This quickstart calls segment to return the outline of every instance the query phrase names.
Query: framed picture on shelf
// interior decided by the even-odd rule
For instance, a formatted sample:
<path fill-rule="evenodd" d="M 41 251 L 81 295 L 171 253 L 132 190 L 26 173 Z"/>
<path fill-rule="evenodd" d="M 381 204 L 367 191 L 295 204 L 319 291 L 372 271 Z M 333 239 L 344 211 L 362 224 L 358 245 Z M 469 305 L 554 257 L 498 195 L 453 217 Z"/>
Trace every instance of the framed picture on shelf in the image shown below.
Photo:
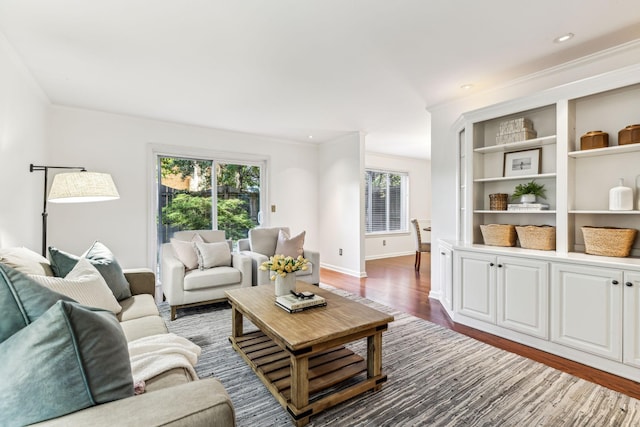
<path fill-rule="evenodd" d="M 504 162 L 503 177 L 530 175 L 535 175 L 540 173 L 541 169 L 541 164 L 540 160 L 541 152 L 541 148 L 504 153 Z"/>

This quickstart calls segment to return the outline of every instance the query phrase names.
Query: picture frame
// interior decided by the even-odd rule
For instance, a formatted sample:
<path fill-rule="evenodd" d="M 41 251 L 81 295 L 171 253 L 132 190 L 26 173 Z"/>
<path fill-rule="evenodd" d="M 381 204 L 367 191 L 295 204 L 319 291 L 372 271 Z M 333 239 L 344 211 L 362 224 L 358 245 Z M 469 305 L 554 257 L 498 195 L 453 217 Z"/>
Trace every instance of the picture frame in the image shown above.
<path fill-rule="evenodd" d="M 533 175 L 538 175 L 541 171 L 541 148 L 537 148 L 535 149 L 524 150 L 504 153 L 503 173 L 503 177 Z"/>

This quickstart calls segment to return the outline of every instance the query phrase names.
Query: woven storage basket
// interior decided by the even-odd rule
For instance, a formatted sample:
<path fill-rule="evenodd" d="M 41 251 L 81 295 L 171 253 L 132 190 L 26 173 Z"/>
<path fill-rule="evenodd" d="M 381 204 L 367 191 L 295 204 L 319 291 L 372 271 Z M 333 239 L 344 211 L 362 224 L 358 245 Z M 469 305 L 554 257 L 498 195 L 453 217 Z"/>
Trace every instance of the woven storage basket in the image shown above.
<path fill-rule="evenodd" d="M 555 250 L 556 246 L 556 227 L 546 225 L 540 226 L 528 225 L 526 226 L 516 226 L 515 228 L 522 248 L 543 250 Z"/>
<path fill-rule="evenodd" d="M 625 257 L 629 256 L 631 248 L 634 242 L 637 233 L 636 229 L 609 227 L 596 227 L 584 226 L 582 228 L 585 244 L 585 252 L 588 254 L 618 257 Z"/>
<path fill-rule="evenodd" d="M 489 194 L 490 206 L 490 210 L 507 210 L 508 198 L 508 193 L 496 193 L 494 194 Z"/>
<path fill-rule="evenodd" d="M 494 246 L 514 246 L 516 241 L 515 225 L 505 224 L 488 224 L 486 225 L 480 225 L 481 231 L 483 236 L 484 244 Z"/>

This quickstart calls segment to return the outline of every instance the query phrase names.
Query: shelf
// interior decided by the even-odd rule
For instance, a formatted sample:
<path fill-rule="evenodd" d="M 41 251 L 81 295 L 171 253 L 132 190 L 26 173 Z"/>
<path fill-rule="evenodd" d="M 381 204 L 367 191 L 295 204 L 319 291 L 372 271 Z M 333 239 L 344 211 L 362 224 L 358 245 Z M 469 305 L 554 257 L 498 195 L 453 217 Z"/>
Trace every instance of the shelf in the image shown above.
<path fill-rule="evenodd" d="M 640 215 L 640 210 L 622 211 L 600 210 L 569 210 L 569 214 L 592 214 L 615 215 Z"/>
<path fill-rule="evenodd" d="M 474 152 L 484 154 L 488 153 L 503 152 L 517 151 L 522 149 L 533 148 L 556 143 L 556 134 L 551 136 L 543 137 L 510 143 L 504 144 L 500 144 L 484 147 L 474 149 Z"/>
<path fill-rule="evenodd" d="M 520 215 L 525 214 L 555 214 L 557 210 L 550 210 L 528 211 L 519 211 L 497 210 L 474 210 L 474 213 L 481 214 L 516 214 Z"/>
<path fill-rule="evenodd" d="M 546 173 L 544 174 L 540 174 L 526 175 L 503 177 L 498 177 L 484 178 L 474 179 L 474 182 L 488 182 L 509 181 L 531 179 L 556 178 L 557 173 Z"/>
<path fill-rule="evenodd" d="M 640 144 L 630 144 L 626 145 L 619 145 L 601 148 L 587 150 L 583 150 L 570 152 L 568 154 L 569 157 L 578 158 L 594 157 L 598 156 L 613 155 L 640 151 Z"/>

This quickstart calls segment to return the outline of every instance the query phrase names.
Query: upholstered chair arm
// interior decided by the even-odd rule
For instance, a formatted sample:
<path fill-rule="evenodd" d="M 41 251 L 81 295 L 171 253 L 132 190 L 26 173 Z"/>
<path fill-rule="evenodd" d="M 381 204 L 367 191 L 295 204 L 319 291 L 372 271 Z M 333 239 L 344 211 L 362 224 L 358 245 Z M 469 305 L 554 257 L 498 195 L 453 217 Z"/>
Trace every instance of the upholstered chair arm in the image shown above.
<path fill-rule="evenodd" d="M 145 268 L 137 268 L 135 269 L 124 269 L 124 274 L 130 286 L 131 292 L 133 295 L 148 294 L 155 296 L 155 275 L 151 269 Z"/>
<path fill-rule="evenodd" d="M 242 280 L 241 287 L 252 287 L 252 261 L 251 257 L 238 253 L 232 253 L 232 266 L 240 271 L 242 275 Z"/>
<path fill-rule="evenodd" d="M 247 237 L 246 239 L 240 239 L 237 241 L 238 245 L 238 251 L 250 251 L 250 241 Z"/>
<path fill-rule="evenodd" d="M 320 281 L 320 256 L 319 252 L 314 250 L 304 249 L 303 257 L 309 261 L 312 265 L 311 283 L 317 285 Z"/>
<path fill-rule="evenodd" d="M 251 258 L 252 268 L 252 282 L 253 286 L 270 283 L 270 276 L 268 271 L 263 271 L 258 268 L 261 264 L 269 259 L 267 256 L 256 252 L 248 251 L 243 251 L 240 253 L 247 256 Z"/>
<path fill-rule="evenodd" d="M 161 280 L 163 292 L 167 299 L 171 305 L 177 305 L 182 304 L 184 291 L 183 286 L 185 271 L 184 264 L 175 257 L 171 244 L 162 244 Z"/>

